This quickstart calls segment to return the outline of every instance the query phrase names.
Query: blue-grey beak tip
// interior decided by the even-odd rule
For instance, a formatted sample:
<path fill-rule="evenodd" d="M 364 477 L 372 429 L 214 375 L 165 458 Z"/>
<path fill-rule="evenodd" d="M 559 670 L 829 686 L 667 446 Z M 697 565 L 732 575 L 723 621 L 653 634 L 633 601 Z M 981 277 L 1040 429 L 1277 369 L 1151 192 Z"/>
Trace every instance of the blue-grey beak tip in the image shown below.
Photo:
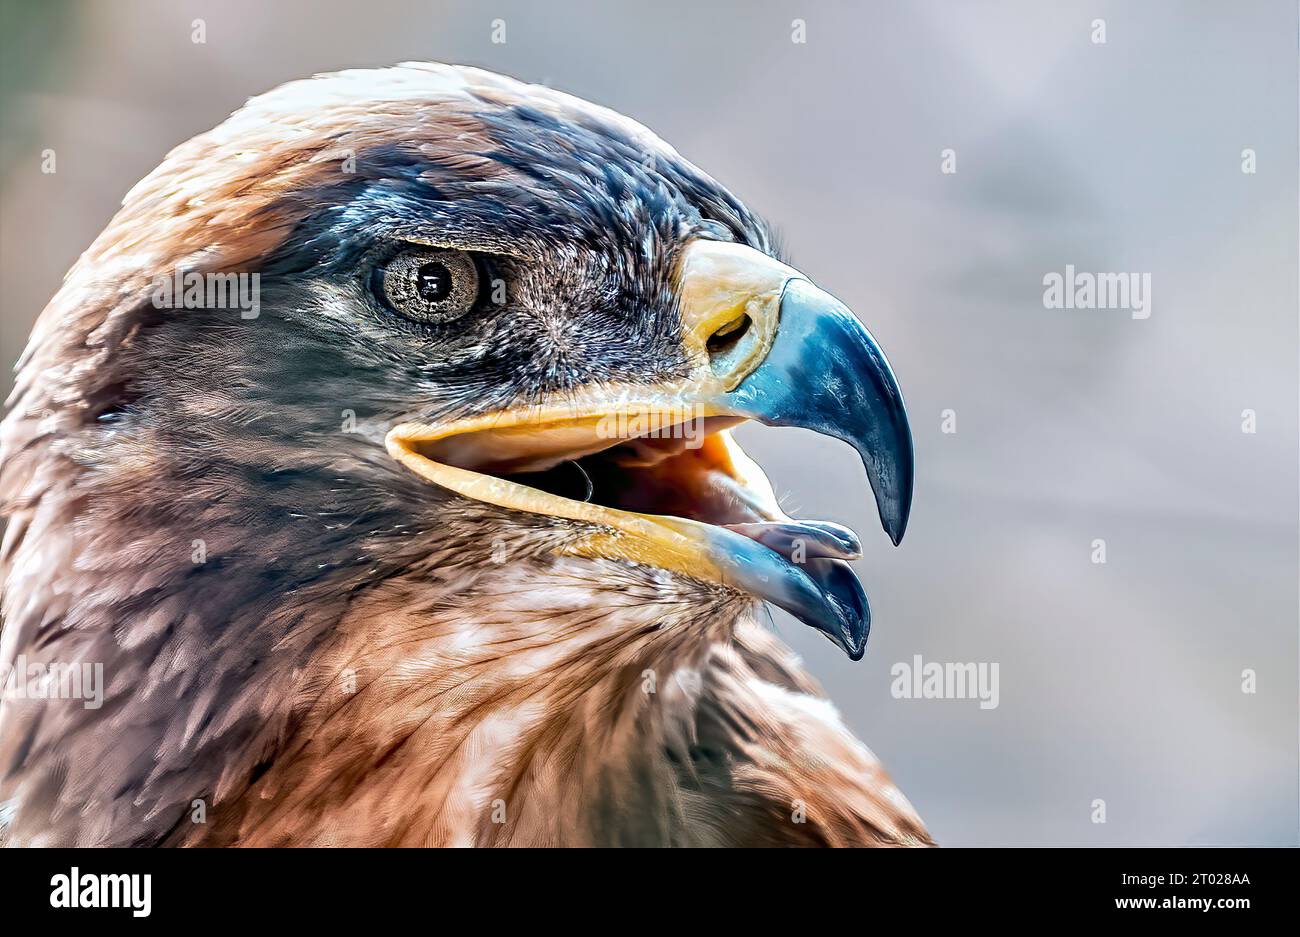
<path fill-rule="evenodd" d="M 895 445 L 900 456 L 893 461 L 898 468 L 900 476 L 897 482 L 898 497 L 883 498 L 877 493 L 877 505 L 883 527 L 896 547 L 900 544 L 906 531 L 910 515 L 913 492 L 913 467 L 914 463 L 913 444 L 909 426 L 905 422 L 901 425 Z"/>
<path fill-rule="evenodd" d="M 846 441 L 858 451 L 872 487 L 882 526 L 895 546 L 901 542 L 907 526 L 913 491 L 914 463 L 913 441 L 901 391 L 888 360 L 870 332 L 839 300 L 804 279 L 788 280 L 781 297 L 778 331 L 765 358 L 726 398 L 733 410 L 769 425 L 802 427 Z M 867 598 L 851 567 L 843 559 L 821 558 L 808 562 L 802 572 L 787 570 L 781 578 L 773 574 L 774 567 L 755 556 L 745 579 L 755 582 L 754 569 L 763 569 L 761 584 L 754 589 L 822 631 L 853 660 L 861 659 L 871 624 Z M 765 540 L 779 549 L 776 531 Z"/>

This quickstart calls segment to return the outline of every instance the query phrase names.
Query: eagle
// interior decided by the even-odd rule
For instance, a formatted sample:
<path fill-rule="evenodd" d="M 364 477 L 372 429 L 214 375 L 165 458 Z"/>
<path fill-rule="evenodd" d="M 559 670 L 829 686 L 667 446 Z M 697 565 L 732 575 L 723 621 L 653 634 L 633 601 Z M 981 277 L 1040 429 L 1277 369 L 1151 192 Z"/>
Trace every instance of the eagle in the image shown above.
<path fill-rule="evenodd" d="M 861 554 L 858 537 L 837 523 L 789 518 L 730 430 L 745 421 L 810 429 L 846 442 L 860 454 L 886 534 L 897 544 L 906 528 L 913 485 L 913 442 L 897 379 L 874 337 L 844 305 L 781 259 L 772 230 L 741 201 L 639 123 L 570 95 L 467 66 L 411 63 L 296 80 L 253 99 L 214 129 L 181 144 L 127 194 L 118 213 L 76 263 L 34 326 L 0 432 L 2 664 L 28 688 L 0 703 L 0 839 L 13 846 L 932 846 L 916 812 L 773 630 L 763 602 L 782 608 L 859 660 L 870 628 L 868 600 L 849 562 Z M 102 666 L 102 700 L 56 692 L 48 675 Z"/>

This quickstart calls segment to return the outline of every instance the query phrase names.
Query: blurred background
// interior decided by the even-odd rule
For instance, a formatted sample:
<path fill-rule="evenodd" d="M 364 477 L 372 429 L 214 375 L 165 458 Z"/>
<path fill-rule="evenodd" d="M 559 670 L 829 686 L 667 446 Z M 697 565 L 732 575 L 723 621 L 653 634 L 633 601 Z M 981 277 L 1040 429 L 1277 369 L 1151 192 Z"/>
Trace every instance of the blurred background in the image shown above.
<path fill-rule="evenodd" d="M 12 365 L 41 309 L 129 189 L 176 144 L 218 123 L 249 96 L 310 73 L 423 58 L 475 64 L 578 94 L 640 119 L 777 225 L 794 263 L 854 308 L 888 351 L 910 405 L 919 471 L 911 527 L 899 550 L 881 533 L 862 468 L 849 447 L 798 430 L 742 429 L 739 438 L 770 475 L 793 515 L 834 519 L 860 531 L 868 551 L 858 566 L 875 610 L 867 658 L 855 665 L 813 632 L 778 614 L 775 625 L 826 687 L 851 726 L 882 758 L 941 844 L 1297 844 L 1300 569 L 1297 492 L 1300 367 L 1297 219 L 1297 14 L 1294 2 L 878 2 L 659 0 L 654 3 L 125 0 L 109 3 L 0 0 L 0 358 Z M 1136 321 L 1124 310 L 1044 309 L 1043 276 L 1069 264 L 1081 271 L 1151 273 L 1151 318 Z M 1000 705 L 986 711 L 974 700 L 894 699 L 889 669 L 920 654 L 925 661 L 998 663 Z M 41 173 L 43 150 L 56 151 L 57 173 Z M 1243 149 L 1255 151 L 1256 173 L 1243 173 Z M 954 150 L 956 172 L 942 173 L 943 150 Z M 1243 410 L 1255 411 L 1256 433 L 1243 433 Z M 493 43 L 493 20 L 505 21 L 505 43 Z M 1094 540 L 1105 540 L 1106 563 L 1094 563 Z M 1254 671 L 1256 693 L 1242 692 L 1245 670 Z M 194 20 L 203 19 L 206 42 L 194 43 Z"/>

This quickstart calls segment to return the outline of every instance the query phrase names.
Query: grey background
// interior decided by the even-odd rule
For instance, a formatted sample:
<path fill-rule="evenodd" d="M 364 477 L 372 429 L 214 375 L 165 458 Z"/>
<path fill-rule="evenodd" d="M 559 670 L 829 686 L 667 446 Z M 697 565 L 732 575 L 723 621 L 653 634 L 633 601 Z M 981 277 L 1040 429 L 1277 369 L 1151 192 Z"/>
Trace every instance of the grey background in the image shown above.
<path fill-rule="evenodd" d="M 868 553 L 859 565 L 876 613 L 867 659 L 858 664 L 782 615 L 776 625 L 824 683 L 854 729 L 880 754 L 942 844 L 1296 844 L 1298 649 L 1297 18 L 1293 2 L 989 3 L 658 2 L 654 3 L 206 2 L 2 3 L 0 176 L 0 351 L 12 363 L 40 309 L 131 187 L 175 144 L 219 122 L 249 95 L 314 72 L 422 58 L 478 64 L 585 96 L 643 121 L 779 225 L 795 263 L 846 301 L 875 332 L 894 362 L 912 412 L 919 472 L 912 524 L 900 550 L 880 533 L 862 470 L 847 447 L 800 431 L 744 428 L 740 436 L 797 515 L 838 519 L 863 533 Z M 928 660 L 998 662 L 1002 704 L 891 699 L 889 667 L 916 654 Z M 1151 272 L 1153 313 L 1043 309 L 1041 277 L 1070 263 L 1082 270 Z M 58 174 L 40 174 L 40 150 L 57 150 Z M 940 173 L 940 150 L 956 149 L 957 174 Z M 1258 152 L 1258 174 L 1240 172 L 1244 147 Z M 207 44 L 190 42 L 192 18 L 206 19 Z M 1241 693 L 1242 669 L 1258 672 L 1258 694 Z M 1258 433 L 1240 432 L 1244 408 L 1258 412 Z M 1093 539 L 1106 539 L 1108 563 L 1090 562 Z M 940 412 L 956 410 L 957 433 L 940 433 Z M 806 20 L 807 44 L 791 43 L 793 18 Z M 1106 19 L 1107 44 L 1091 43 L 1093 19 Z M 507 21 L 507 43 L 489 41 L 494 18 Z M 1107 823 L 1091 823 L 1093 799 L 1106 800 Z"/>

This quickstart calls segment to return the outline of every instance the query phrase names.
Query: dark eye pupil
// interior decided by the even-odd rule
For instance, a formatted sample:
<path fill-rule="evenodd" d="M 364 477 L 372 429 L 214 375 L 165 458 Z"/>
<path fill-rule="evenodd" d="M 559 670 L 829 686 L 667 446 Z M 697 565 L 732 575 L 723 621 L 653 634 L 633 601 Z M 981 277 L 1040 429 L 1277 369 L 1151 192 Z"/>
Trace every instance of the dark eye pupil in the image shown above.
<path fill-rule="evenodd" d="M 436 302 L 445 298 L 450 294 L 452 286 L 452 278 L 449 270 L 442 263 L 431 262 L 423 265 L 418 269 L 416 279 L 416 290 L 421 299 L 427 302 Z"/>

